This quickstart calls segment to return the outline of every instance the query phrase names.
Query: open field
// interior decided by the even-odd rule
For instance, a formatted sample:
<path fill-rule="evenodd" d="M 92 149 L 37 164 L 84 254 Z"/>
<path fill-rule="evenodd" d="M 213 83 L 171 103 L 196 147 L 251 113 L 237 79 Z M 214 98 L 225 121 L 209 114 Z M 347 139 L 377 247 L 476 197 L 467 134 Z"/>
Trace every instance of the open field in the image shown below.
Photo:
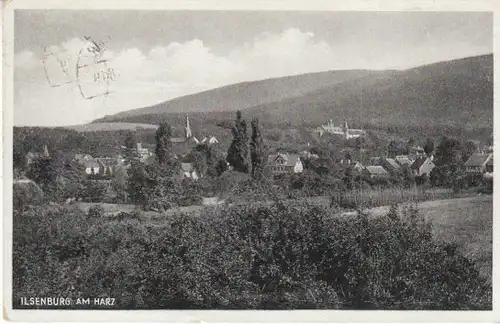
<path fill-rule="evenodd" d="M 139 123 L 117 122 L 112 123 L 92 123 L 80 125 L 67 126 L 63 128 L 74 130 L 80 132 L 110 131 L 129 130 L 134 131 L 138 129 L 155 129 L 159 126 L 149 124 Z"/>
<path fill-rule="evenodd" d="M 486 278 L 492 278 L 492 242 L 493 220 L 493 199 L 491 195 L 478 196 L 462 198 L 430 201 L 422 202 L 417 204 L 419 212 L 432 222 L 434 234 L 439 238 L 445 241 L 457 243 L 469 259 L 477 261 L 481 274 Z M 388 212 L 389 206 L 383 206 L 374 208 L 368 210 L 371 215 L 378 216 Z M 343 215 L 356 214 L 352 212 Z"/>
<path fill-rule="evenodd" d="M 493 201 L 492 196 L 480 196 L 467 198 L 428 202 L 419 204 L 420 212 L 433 222 L 435 235 L 447 241 L 457 242 L 471 260 L 477 260 L 482 275 L 488 278 L 492 277 L 492 246 L 493 216 Z"/>

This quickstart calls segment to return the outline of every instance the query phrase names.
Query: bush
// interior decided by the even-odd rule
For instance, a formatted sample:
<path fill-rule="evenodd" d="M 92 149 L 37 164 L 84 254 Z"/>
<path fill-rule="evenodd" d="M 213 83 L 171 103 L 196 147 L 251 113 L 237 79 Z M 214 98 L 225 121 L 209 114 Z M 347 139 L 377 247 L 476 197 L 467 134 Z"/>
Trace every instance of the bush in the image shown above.
<path fill-rule="evenodd" d="M 64 295 L 69 297 L 114 296 L 119 303 L 116 307 L 123 309 L 299 309 L 316 308 L 337 309 L 491 309 L 492 288 L 488 281 L 480 277 L 474 263 L 465 258 L 457 247 L 432 237 L 431 225 L 412 207 L 399 210 L 395 207 L 385 216 L 374 218 L 361 214 L 355 217 L 337 217 L 332 210 L 301 203 L 286 205 L 278 201 L 269 205 L 248 204 L 207 209 L 198 215 L 174 214 L 162 224 L 141 223 L 142 216 L 125 214 L 117 218 L 88 218 L 76 209 L 48 208 L 25 211 L 19 223 L 14 223 L 13 300 L 18 302 L 20 295 Z"/>
<path fill-rule="evenodd" d="M 15 210 L 22 211 L 30 206 L 34 206 L 42 204 L 44 200 L 44 196 L 43 192 L 34 182 L 18 183 L 15 182 L 13 185 L 13 209 Z"/>
<path fill-rule="evenodd" d="M 144 217 L 143 213 L 136 211 L 135 211 L 131 213 L 121 212 L 116 216 L 116 219 L 119 221 L 130 220 L 134 220 L 141 221 L 145 218 Z"/>
<path fill-rule="evenodd" d="M 89 202 L 103 202 L 107 190 L 106 188 L 106 184 L 103 183 L 98 181 L 91 180 L 87 180 L 84 184 L 84 187 L 82 197 L 84 201 Z"/>
<path fill-rule="evenodd" d="M 105 212 L 104 208 L 100 205 L 94 205 L 90 207 L 88 211 L 88 217 L 95 218 L 99 218 L 104 216 Z"/>

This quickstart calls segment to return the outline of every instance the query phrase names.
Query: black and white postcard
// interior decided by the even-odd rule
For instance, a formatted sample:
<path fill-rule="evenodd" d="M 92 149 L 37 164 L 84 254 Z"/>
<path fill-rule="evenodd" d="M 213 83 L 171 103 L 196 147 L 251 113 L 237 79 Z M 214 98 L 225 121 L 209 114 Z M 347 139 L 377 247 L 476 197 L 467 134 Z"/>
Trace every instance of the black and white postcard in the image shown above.
<path fill-rule="evenodd" d="M 494 303 L 494 169 L 494 2 L 433 5 L 411 1 L 375 5 L 316 2 L 252 1 L 149 1 L 12 1 L 4 5 L 3 63 L 4 317 L 11 320 L 202 321 L 488 321 L 499 320 Z"/>

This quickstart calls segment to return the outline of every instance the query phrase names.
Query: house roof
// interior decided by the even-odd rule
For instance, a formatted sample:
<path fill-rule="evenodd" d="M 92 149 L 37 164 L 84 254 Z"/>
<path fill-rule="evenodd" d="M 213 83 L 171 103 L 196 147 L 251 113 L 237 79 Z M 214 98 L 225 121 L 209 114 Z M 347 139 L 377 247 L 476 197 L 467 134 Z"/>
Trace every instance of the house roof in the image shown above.
<path fill-rule="evenodd" d="M 204 137 L 202 141 L 201 139 L 201 143 L 209 142 L 207 143 L 211 144 L 219 143 L 219 141 L 215 137 L 211 135 L 212 136 Z"/>
<path fill-rule="evenodd" d="M 419 157 L 421 158 L 417 158 L 413 163 L 412 162 L 411 169 L 418 169 L 428 160 L 432 163 L 429 159 L 424 157 Z"/>
<path fill-rule="evenodd" d="M 489 160 L 488 158 L 488 162 L 487 160 L 486 165 L 493 165 L 493 154 Z"/>
<path fill-rule="evenodd" d="M 400 166 L 396 161 L 396 160 L 391 158 L 387 158 L 386 160 L 389 164 L 390 166 L 397 170 L 401 169 L 400 168 Z"/>
<path fill-rule="evenodd" d="M 366 134 L 366 131 L 365 130 L 355 129 L 349 129 L 348 133 L 352 135 L 362 135 Z"/>
<path fill-rule="evenodd" d="M 118 163 L 117 159 L 113 158 L 96 158 L 97 162 L 104 167 L 109 167 L 116 166 Z"/>
<path fill-rule="evenodd" d="M 186 141 L 186 139 L 182 137 L 172 137 L 171 140 L 172 143 L 181 143 Z"/>
<path fill-rule="evenodd" d="M 476 167 L 482 166 L 493 156 L 490 154 L 475 153 L 465 162 L 465 166 Z"/>
<path fill-rule="evenodd" d="M 407 164 L 405 165 L 411 166 L 413 162 L 412 161 L 408 156 L 405 155 L 395 156 L 395 161 L 399 163 L 401 166 Z"/>
<path fill-rule="evenodd" d="M 370 165 L 372 166 L 366 166 L 365 168 L 370 174 L 375 175 L 388 175 L 388 172 L 381 166 L 376 166 Z"/>
<path fill-rule="evenodd" d="M 82 163 L 89 160 L 91 160 L 94 158 L 91 155 L 87 154 L 75 154 L 74 159 L 77 162 Z"/>
<path fill-rule="evenodd" d="M 300 160 L 300 158 L 298 154 L 297 154 L 277 153 L 279 154 L 270 154 L 268 158 L 268 165 L 278 165 L 291 166 L 295 166 Z M 279 159 L 277 158 L 281 158 L 284 160 L 284 164 L 278 164 L 275 162 Z"/>
<path fill-rule="evenodd" d="M 39 157 L 43 155 L 40 153 L 28 152 L 26 155 L 26 157 L 31 158 Z"/>
<path fill-rule="evenodd" d="M 181 168 L 183 172 L 193 172 L 194 170 L 193 164 L 191 163 L 181 163 Z"/>
<path fill-rule="evenodd" d="M 155 155 L 151 155 L 144 159 L 144 161 L 142 163 L 146 165 L 152 165 L 156 162 L 157 158 Z"/>
<path fill-rule="evenodd" d="M 370 163 L 373 165 L 380 165 L 382 162 L 382 158 L 380 157 L 373 157 L 370 159 Z"/>
<path fill-rule="evenodd" d="M 86 160 L 81 164 L 83 164 L 85 168 L 96 168 L 100 167 L 100 164 L 94 159 L 88 159 L 90 160 Z"/>

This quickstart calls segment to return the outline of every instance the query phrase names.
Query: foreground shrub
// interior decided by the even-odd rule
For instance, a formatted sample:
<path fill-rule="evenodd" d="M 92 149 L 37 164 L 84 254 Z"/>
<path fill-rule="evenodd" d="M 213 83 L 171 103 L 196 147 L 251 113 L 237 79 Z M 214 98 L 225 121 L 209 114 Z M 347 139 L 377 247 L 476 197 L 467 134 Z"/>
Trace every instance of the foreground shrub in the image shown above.
<path fill-rule="evenodd" d="M 26 211 L 14 227 L 14 302 L 22 295 L 63 295 L 71 297 L 109 296 L 116 297 L 119 308 L 170 309 L 295 309 L 299 308 L 354 309 L 491 309 L 491 285 L 481 277 L 475 266 L 455 246 L 436 240 L 432 235 L 431 227 L 414 208 L 400 209 L 394 208 L 385 216 L 374 218 L 363 215 L 339 218 L 331 210 L 304 204 L 284 205 L 278 201 L 268 206 L 249 204 L 230 207 L 205 209 L 201 214 L 176 214 L 158 226 L 124 214 L 114 219 L 90 218 L 78 210 L 46 208 Z"/>
<path fill-rule="evenodd" d="M 44 201 L 44 194 L 40 187 L 33 182 L 26 180 L 28 182 L 17 182 L 13 183 L 13 206 L 14 210 L 22 211 L 31 205 L 41 205 Z"/>
<path fill-rule="evenodd" d="M 88 211 L 88 216 L 92 218 L 99 218 L 104 216 L 105 212 L 104 208 L 100 205 L 93 205 L 95 206 L 91 206 Z"/>

